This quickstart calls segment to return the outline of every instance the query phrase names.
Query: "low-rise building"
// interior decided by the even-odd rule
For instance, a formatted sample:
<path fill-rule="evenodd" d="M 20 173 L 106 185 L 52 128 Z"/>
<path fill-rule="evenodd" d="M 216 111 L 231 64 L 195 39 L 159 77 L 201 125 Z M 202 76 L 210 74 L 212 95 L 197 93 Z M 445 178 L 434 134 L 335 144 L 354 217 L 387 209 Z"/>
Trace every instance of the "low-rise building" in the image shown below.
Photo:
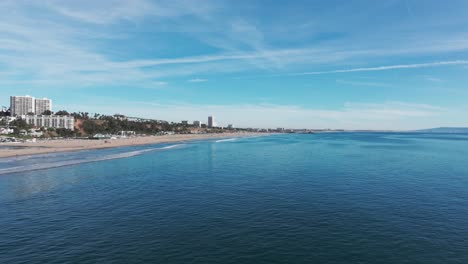
<path fill-rule="evenodd" d="M 97 133 L 99 134 L 95 134 L 95 135 L 91 137 L 94 139 L 111 139 L 112 137 L 112 135 L 110 134 L 103 134 Z"/>
<path fill-rule="evenodd" d="M 0 134 L 5 135 L 14 133 L 14 130 L 11 128 L 0 128 Z"/>
<path fill-rule="evenodd" d="M 201 122 L 199 121 L 193 121 L 193 126 L 196 127 L 200 127 L 201 126 Z"/>
<path fill-rule="evenodd" d="M 122 137 L 135 136 L 136 134 L 136 132 L 134 131 L 121 131 L 117 134 Z"/>
<path fill-rule="evenodd" d="M 44 133 L 40 130 L 34 129 L 29 129 L 28 134 L 29 136 L 36 137 L 41 137 L 43 134 Z"/>
<path fill-rule="evenodd" d="M 27 124 L 37 127 L 43 127 L 50 128 L 48 127 L 57 128 L 63 128 L 67 129 L 74 130 L 74 121 L 75 121 L 73 116 L 68 116 L 46 115 L 27 115 L 23 117 Z"/>

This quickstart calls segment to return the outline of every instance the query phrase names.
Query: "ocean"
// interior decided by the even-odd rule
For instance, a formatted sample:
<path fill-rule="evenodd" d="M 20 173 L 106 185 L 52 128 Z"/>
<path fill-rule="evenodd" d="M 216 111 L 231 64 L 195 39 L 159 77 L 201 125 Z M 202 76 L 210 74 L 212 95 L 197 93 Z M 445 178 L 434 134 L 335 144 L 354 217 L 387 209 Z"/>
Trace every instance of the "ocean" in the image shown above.
<path fill-rule="evenodd" d="M 468 135 L 454 134 L 356 133 L 323 133 L 302 135 L 291 134 L 128 147 L 0 159 L 0 263 L 10 264 L 25 263 L 264 263 L 425 263 L 468 263 Z"/>

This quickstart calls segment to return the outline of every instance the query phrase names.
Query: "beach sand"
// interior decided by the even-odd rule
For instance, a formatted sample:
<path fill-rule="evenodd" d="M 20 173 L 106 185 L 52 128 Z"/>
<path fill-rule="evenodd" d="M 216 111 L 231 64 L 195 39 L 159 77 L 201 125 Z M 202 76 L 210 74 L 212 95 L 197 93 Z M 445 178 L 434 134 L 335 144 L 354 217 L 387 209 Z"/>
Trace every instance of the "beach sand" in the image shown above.
<path fill-rule="evenodd" d="M 0 149 L 0 158 L 5 157 L 39 154 L 59 152 L 65 152 L 83 150 L 109 148 L 115 147 L 128 146 L 174 142 L 180 142 L 184 141 L 223 138 L 242 137 L 257 136 L 266 134 L 254 133 L 223 133 L 221 134 L 181 134 L 173 135 L 149 136 L 126 138 L 99 140 L 75 139 L 43 140 L 38 140 L 37 142 L 15 143 L 2 143 L 1 146 L 14 146 L 18 148 L 10 149 Z"/>

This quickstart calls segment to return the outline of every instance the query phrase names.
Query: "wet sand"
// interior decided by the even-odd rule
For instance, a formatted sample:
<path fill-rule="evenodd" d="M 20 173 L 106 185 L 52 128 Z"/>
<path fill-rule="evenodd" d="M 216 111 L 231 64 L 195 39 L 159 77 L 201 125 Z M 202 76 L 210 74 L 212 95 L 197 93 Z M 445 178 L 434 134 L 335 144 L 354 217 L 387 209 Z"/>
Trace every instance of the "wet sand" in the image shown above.
<path fill-rule="evenodd" d="M 38 140 L 37 142 L 15 143 L 2 143 L 1 146 L 15 146 L 15 148 L 8 148 L 4 149 L 0 148 L 0 158 L 5 157 L 50 153 L 59 152 L 65 152 L 83 150 L 108 148 L 126 146 L 142 145 L 162 143 L 177 142 L 195 140 L 240 137 L 247 137 L 251 136 L 266 135 L 259 133 L 224 133 L 222 134 L 186 134 L 138 137 L 100 140 L 74 139 L 46 140 Z"/>

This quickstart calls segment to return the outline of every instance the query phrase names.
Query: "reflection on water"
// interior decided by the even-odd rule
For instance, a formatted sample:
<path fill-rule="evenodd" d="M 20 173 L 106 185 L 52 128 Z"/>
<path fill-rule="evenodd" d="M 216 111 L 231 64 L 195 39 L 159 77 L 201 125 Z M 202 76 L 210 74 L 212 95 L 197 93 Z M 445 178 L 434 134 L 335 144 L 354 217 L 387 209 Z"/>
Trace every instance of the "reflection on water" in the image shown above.
<path fill-rule="evenodd" d="M 12 195 L 19 199 L 26 199 L 31 196 L 44 192 L 51 192 L 56 188 L 64 184 L 73 184 L 80 177 L 73 177 L 77 174 L 74 169 L 72 169 L 67 171 L 67 177 L 56 177 L 49 175 L 46 173 L 40 173 L 41 177 L 37 177 L 37 173 L 32 172 L 26 173 L 21 177 L 13 187 L 14 188 L 7 191 L 13 191 Z"/>

